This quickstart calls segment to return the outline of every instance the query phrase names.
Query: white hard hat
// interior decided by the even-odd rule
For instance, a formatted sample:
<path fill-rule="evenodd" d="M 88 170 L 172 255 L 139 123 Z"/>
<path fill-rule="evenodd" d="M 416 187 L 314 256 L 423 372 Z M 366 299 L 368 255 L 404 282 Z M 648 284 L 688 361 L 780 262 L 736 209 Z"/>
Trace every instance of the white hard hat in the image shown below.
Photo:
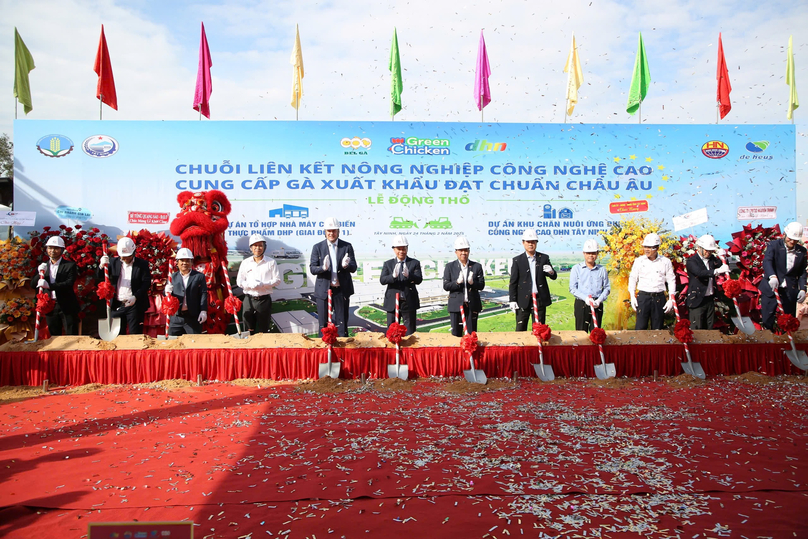
<path fill-rule="evenodd" d="M 696 245 L 706 250 L 713 251 L 717 249 L 717 245 L 715 240 L 712 235 L 707 234 L 702 236 L 697 240 Z"/>
<path fill-rule="evenodd" d="M 533 229 L 527 229 L 523 232 L 522 237 L 522 241 L 538 241 L 538 237 L 535 230 Z"/>
<path fill-rule="evenodd" d="M 258 234 L 252 234 L 249 239 L 249 245 L 250 247 L 256 243 L 258 243 L 262 242 L 266 243 L 266 240 L 262 235 Z"/>
<path fill-rule="evenodd" d="M 393 238 L 391 247 L 404 247 L 408 246 L 408 241 L 405 237 L 401 235 L 398 235 Z"/>
<path fill-rule="evenodd" d="M 194 256 L 191 250 L 187 248 L 180 248 L 174 257 L 178 260 L 183 259 L 188 259 L 193 260 Z"/>
<path fill-rule="evenodd" d="M 117 246 L 117 251 L 119 256 L 130 256 L 135 253 L 136 247 L 132 239 L 128 237 L 123 237 L 118 240 Z"/>
<path fill-rule="evenodd" d="M 327 217 L 324 223 L 324 230 L 330 230 L 337 229 L 337 230 L 340 228 L 338 220 L 334 217 Z"/>
<path fill-rule="evenodd" d="M 585 253 L 599 252 L 599 248 L 596 240 L 591 239 L 584 242 L 582 251 Z"/>
<path fill-rule="evenodd" d="M 645 236 L 643 241 L 642 246 L 647 247 L 655 247 L 661 245 L 661 239 L 659 235 L 655 233 L 650 233 Z"/>
<path fill-rule="evenodd" d="M 793 222 L 788 224 L 785 228 L 784 232 L 786 236 L 790 239 L 795 240 L 801 240 L 803 233 L 803 226 L 798 222 Z"/>
<path fill-rule="evenodd" d="M 470 245 L 467 238 L 464 236 L 460 236 L 455 239 L 454 244 L 454 248 L 455 250 L 464 249 L 470 249 Z"/>
<path fill-rule="evenodd" d="M 65 244 L 63 239 L 59 236 L 51 236 L 53 237 L 49 238 L 46 244 L 46 247 L 58 247 L 64 249 L 65 249 Z"/>

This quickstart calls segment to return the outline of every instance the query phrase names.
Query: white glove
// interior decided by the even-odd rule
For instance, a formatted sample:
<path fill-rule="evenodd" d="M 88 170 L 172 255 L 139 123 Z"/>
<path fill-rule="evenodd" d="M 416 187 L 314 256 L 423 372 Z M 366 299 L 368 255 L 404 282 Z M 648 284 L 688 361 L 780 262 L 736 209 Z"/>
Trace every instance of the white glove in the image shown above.
<path fill-rule="evenodd" d="M 805 300 L 806 294 L 807 293 L 803 290 L 800 290 L 797 297 L 797 302 L 801 303 Z"/>
<path fill-rule="evenodd" d="M 173 284 L 171 280 L 169 279 L 165 287 L 165 292 L 168 296 L 169 295 L 173 293 Z"/>
<path fill-rule="evenodd" d="M 201 324 L 205 323 L 207 319 L 207 312 L 205 311 L 201 311 L 198 318 L 198 322 Z"/>
<path fill-rule="evenodd" d="M 129 307 L 133 306 L 136 302 L 136 298 L 132 296 L 128 297 L 123 300 L 123 304 L 125 307 Z"/>
<path fill-rule="evenodd" d="M 551 265 L 546 264 L 546 265 L 543 266 L 543 272 L 547 274 L 551 275 L 555 273 Z"/>
<path fill-rule="evenodd" d="M 41 278 L 41 279 L 38 280 L 37 288 L 49 289 L 49 285 L 47 281 L 46 280 Z"/>
<path fill-rule="evenodd" d="M 601 304 L 601 301 L 596 299 L 595 299 L 593 300 L 592 301 L 592 306 L 597 309 Z"/>
<path fill-rule="evenodd" d="M 341 263 L 343 269 L 347 268 L 351 260 L 348 254 L 346 253 Z"/>
<path fill-rule="evenodd" d="M 462 284 L 464 283 L 464 279 L 463 277 L 462 270 L 459 274 L 458 278 L 456 282 L 458 283 L 456 284 Z"/>
<path fill-rule="evenodd" d="M 47 271 L 47 263 L 41 263 L 38 267 L 38 271 L 42 272 Z"/>
<path fill-rule="evenodd" d="M 109 255 L 104 255 L 100 258 L 99 265 L 99 269 L 103 269 L 107 266 L 109 265 L 110 260 L 108 256 Z"/>
<path fill-rule="evenodd" d="M 668 299 L 664 306 L 664 311 L 667 315 L 668 314 L 674 310 L 674 299 Z"/>
<path fill-rule="evenodd" d="M 405 278 L 408 278 L 409 276 L 409 271 L 406 265 L 407 264 L 404 264 L 402 273 Z"/>
<path fill-rule="evenodd" d="M 632 294 L 630 297 L 630 301 L 632 309 L 636 312 L 638 308 L 638 301 L 636 296 Z"/>
<path fill-rule="evenodd" d="M 770 276 L 768 281 L 771 289 L 773 291 L 778 287 L 779 283 L 778 277 L 774 274 Z"/>
<path fill-rule="evenodd" d="M 330 268 L 330 256 L 328 255 L 326 255 L 323 261 L 322 267 L 324 271 L 328 271 Z"/>
<path fill-rule="evenodd" d="M 469 285 L 472 285 L 474 281 L 472 272 L 469 272 L 468 275 L 467 281 Z"/>
<path fill-rule="evenodd" d="M 518 303 L 516 302 L 510 302 L 509 304 L 511 311 L 515 313 L 518 309 Z"/>
<path fill-rule="evenodd" d="M 716 256 L 717 256 L 720 258 L 725 256 L 726 255 L 726 251 L 722 248 L 718 248 L 715 252 Z"/>
<path fill-rule="evenodd" d="M 398 279 L 400 272 L 399 273 L 400 265 L 397 263 L 395 263 L 395 267 L 393 271 L 393 275 L 392 275 L 394 279 Z M 406 268 L 405 266 L 405 270 L 406 272 Z"/>
<path fill-rule="evenodd" d="M 719 268 L 715 269 L 714 273 L 716 276 L 722 274 L 726 274 L 730 272 L 728 265 L 724 264 L 719 267 Z"/>

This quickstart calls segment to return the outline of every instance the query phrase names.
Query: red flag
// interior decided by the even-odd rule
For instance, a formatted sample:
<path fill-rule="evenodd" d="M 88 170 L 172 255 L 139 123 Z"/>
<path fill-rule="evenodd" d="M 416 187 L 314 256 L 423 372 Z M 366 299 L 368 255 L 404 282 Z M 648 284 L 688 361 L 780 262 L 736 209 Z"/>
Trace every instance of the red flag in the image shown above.
<path fill-rule="evenodd" d="M 212 66 L 212 61 L 205 30 L 204 23 L 201 23 L 201 33 L 199 55 L 198 72 L 193 105 L 193 109 L 198 111 L 210 120 L 210 113 L 209 102 L 212 91 L 212 82 L 210 70 Z"/>
<path fill-rule="evenodd" d="M 719 33 L 718 48 L 717 71 L 717 101 L 719 104 L 720 116 L 722 119 L 730 112 L 731 108 L 730 97 L 731 87 L 722 44 L 721 33 Z"/>
<path fill-rule="evenodd" d="M 97 54 L 95 61 L 94 70 L 98 74 L 97 98 L 113 109 L 117 111 L 117 99 L 112 68 L 104 32 L 104 28 L 102 23 L 101 34 Z"/>

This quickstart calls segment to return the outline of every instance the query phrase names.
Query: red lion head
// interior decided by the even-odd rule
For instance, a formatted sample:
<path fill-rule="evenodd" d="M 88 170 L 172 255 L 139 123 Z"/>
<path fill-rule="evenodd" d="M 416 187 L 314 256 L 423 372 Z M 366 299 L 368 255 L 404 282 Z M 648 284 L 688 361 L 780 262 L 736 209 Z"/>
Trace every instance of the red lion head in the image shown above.
<path fill-rule="evenodd" d="M 170 229 L 171 233 L 179 236 L 182 240 L 182 247 L 189 248 L 193 253 L 197 262 L 211 258 L 214 254 L 222 258 L 226 257 L 228 251 L 225 239 L 225 232 L 229 225 L 227 217 L 231 210 L 231 206 L 227 197 L 223 192 L 216 190 L 193 193 L 189 191 L 182 191 L 177 198 L 181 209 L 171 224 Z"/>

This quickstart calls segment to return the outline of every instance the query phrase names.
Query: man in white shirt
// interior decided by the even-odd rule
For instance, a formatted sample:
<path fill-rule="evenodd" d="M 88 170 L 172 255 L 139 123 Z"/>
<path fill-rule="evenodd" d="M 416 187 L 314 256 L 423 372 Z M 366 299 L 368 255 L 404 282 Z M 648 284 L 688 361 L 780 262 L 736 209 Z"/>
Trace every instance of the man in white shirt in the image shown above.
<path fill-rule="evenodd" d="M 249 247 L 253 256 L 242 261 L 237 276 L 236 283 L 244 292 L 242 316 L 246 327 L 252 334 L 269 332 L 271 317 L 271 294 L 273 287 L 278 285 L 281 280 L 276 262 L 270 257 L 265 255 L 266 247 L 266 241 L 264 237 L 254 233 L 249 239 Z"/>
<path fill-rule="evenodd" d="M 692 329 L 713 329 L 715 318 L 715 303 L 714 299 L 717 292 L 716 276 L 729 273 L 729 267 L 721 262 L 715 254 L 718 247 L 712 235 L 703 235 L 696 241 L 697 254 L 687 258 L 686 265 L 688 277 L 688 287 L 685 302 L 688 308 L 688 315 Z"/>
<path fill-rule="evenodd" d="M 673 311 L 676 291 L 676 279 L 672 264 L 668 258 L 661 256 L 658 252 L 661 241 L 660 235 L 651 232 L 643 239 L 643 248 L 644 254 L 634 261 L 629 277 L 628 290 L 632 308 L 637 312 L 635 330 L 643 330 L 648 329 L 649 320 L 651 325 L 650 329 L 655 330 L 664 329 L 664 313 L 669 313 Z M 668 300 L 665 299 L 665 287 L 667 283 Z M 635 296 L 636 290 L 640 292 Z"/>

